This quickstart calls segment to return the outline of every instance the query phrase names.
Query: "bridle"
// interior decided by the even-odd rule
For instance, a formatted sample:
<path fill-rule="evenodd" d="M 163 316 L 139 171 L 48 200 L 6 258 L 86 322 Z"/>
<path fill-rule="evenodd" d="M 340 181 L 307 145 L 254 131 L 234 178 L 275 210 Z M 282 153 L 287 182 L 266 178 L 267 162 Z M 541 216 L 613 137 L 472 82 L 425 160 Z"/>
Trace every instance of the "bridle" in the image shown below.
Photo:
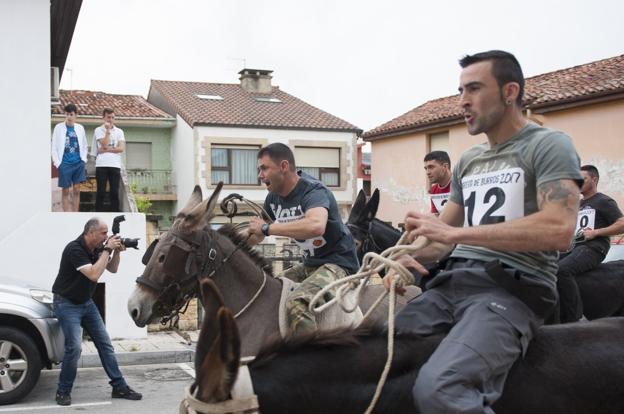
<path fill-rule="evenodd" d="M 186 259 L 178 260 L 178 264 L 184 263 L 184 277 L 180 280 L 174 278 L 168 285 L 151 280 L 143 275 L 136 279 L 136 283 L 147 287 L 158 292 L 157 302 L 158 306 L 157 310 L 164 315 L 160 322 L 164 325 L 168 323 L 172 326 L 177 326 L 179 319 L 179 315 L 184 313 L 188 307 L 190 300 L 198 296 L 197 285 L 200 279 L 204 277 L 213 278 L 220 268 L 225 265 L 239 248 L 246 242 L 246 238 L 237 244 L 230 252 L 221 258 L 220 250 L 215 237 L 210 237 L 213 230 L 197 232 L 192 235 L 183 235 L 176 229 L 171 229 L 168 234 L 174 237 L 168 254 L 180 259 L 181 254 L 185 255 Z M 266 285 L 267 274 L 263 271 L 264 279 L 260 287 L 251 299 L 234 317 L 239 316 L 254 302 Z M 155 240 L 148 249 L 143 259 L 144 264 L 148 263 L 158 240 Z M 171 275 L 175 269 L 170 269 L 166 273 Z M 165 270 L 167 266 L 166 257 L 164 265 Z"/>
<path fill-rule="evenodd" d="M 372 221 L 371 221 L 367 227 L 351 223 L 346 223 L 346 226 L 357 230 L 361 233 L 365 235 L 360 242 L 360 253 L 362 256 L 369 251 L 373 251 L 378 252 L 383 250 L 377 243 L 374 238 L 370 230 Z"/>

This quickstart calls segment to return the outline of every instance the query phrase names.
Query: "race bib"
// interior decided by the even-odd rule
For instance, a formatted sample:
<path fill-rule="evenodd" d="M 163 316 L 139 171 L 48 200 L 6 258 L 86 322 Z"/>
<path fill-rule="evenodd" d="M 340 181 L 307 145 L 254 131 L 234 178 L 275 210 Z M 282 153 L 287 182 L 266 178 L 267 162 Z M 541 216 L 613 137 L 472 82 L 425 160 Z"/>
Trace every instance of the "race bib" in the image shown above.
<path fill-rule="evenodd" d="M 473 226 L 499 223 L 522 217 L 524 216 L 524 189 L 525 183 L 524 172 L 520 167 L 506 169 L 468 176 L 462 178 L 462 191 L 464 200 L 465 218 L 464 226 Z"/>
<path fill-rule="evenodd" d="M 440 213 L 441 213 L 450 196 L 450 193 L 444 193 L 442 194 L 431 194 L 431 200 L 435 207 L 439 214 Z"/>
<path fill-rule="evenodd" d="M 294 240 L 297 245 L 302 249 L 307 256 L 315 257 L 314 250 L 319 248 L 325 246 L 327 243 L 324 237 L 320 236 L 312 239 L 303 240 Z"/>
<path fill-rule="evenodd" d="M 585 209 L 579 210 L 577 219 L 577 223 L 575 233 L 582 229 L 588 228 L 595 229 L 595 217 L 596 213 L 595 209 L 591 208 L 587 208 Z"/>

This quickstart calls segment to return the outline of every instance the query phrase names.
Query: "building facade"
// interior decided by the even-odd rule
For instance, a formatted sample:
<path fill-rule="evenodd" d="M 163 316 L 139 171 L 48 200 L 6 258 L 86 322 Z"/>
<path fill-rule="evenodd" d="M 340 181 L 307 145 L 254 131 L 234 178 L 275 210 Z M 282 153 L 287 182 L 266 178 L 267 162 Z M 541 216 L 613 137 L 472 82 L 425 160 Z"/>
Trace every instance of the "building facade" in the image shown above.
<path fill-rule="evenodd" d="M 71 102 L 78 107 L 77 122 L 85 127 L 88 143 L 91 149 L 95 129 L 102 124 L 102 112 L 105 107 L 115 110 L 115 125 L 123 129 L 126 141 L 126 148 L 122 154 L 122 177 L 125 183 L 122 192 L 126 201 L 124 211 L 133 211 L 129 204 L 137 206 L 160 228 L 165 229 L 169 227 L 177 198 L 177 194 L 172 175 L 171 150 L 171 132 L 175 125 L 175 119 L 168 114 L 148 103 L 143 97 L 134 95 L 109 94 L 102 92 L 79 90 L 60 90 L 59 103 L 51 106 L 52 127 L 65 119 L 63 107 Z M 87 166 L 88 181 L 81 187 L 81 211 L 94 211 L 94 204 L 96 187 L 94 158 L 90 154 Z M 52 211 L 60 211 L 60 192 L 55 183 L 55 168 L 52 166 L 52 187 L 53 191 L 52 204 Z M 129 203 L 127 199 L 133 193 L 133 201 Z"/>
<path fill-rule="evenodd" d="M 624 147 L 621 143 L 624 136 L 624 55 L 526 78 L 524 108 L 525 114 L 529 120 L 538 124 L 563 131 L 571 137 L 583 164 L 595 164 L 601 173 L 599 190 L 613 197 L 620 206 L 624 206 Z M 452 165 L 468 147 L 487 141 L 484 135 L 472 136 L 468 134 L 459 105 L 459 96 L 455 95 L 429 101 L 398 117 L 363 134 L 364 140 L 372 143 L 372 187 L 380 189 L 382 194 L 377 217 L 399 226 L 408 210 L 429 211 L 429 185 L 423 167 L 423 158 L 429 151 L 444 150 L 449 153 Z M 396 157 L 396 154 L 411 154 L 404 157 Z"/>
<path fill-rule="evenodd" d="M 206 198 L 220 180 L 225 183 L 222 196 L 235 192 L 250 200 L 261 203 L 268 193 L 258 179 L 256 153 L 261 147 L 274 142 L 284 143 L 293 150 L 298 168 L 323 181 L 334 194 L 345 216 L 355 197 L 357 154 L 356 138 L 361 131 L 353 125 L 306 103 L 271 84 L 271 71 L 246 69 L 239 72 L 240 84 L 229 84 L 152 80 L 147 101 L 176 118 L 177 122 L 172 134 L 172 153 L 175 182 L 180 200 L 184 203 L 196 184 L 201 187 Z M 225 221 L 225 217 L 216 217 L 215 222 Z"/>

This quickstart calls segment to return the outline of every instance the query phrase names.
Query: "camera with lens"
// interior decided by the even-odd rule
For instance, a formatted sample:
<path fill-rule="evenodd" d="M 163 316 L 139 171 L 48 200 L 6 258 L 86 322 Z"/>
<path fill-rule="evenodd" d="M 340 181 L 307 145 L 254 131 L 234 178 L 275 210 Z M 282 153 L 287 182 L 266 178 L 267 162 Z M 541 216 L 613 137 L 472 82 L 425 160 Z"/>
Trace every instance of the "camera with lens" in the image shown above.
<path fill-rule="evenodd" d="M 125 238 L 121 237 L 121 243 L 127 248 L 133 248 L 138 250 L 138 242 L 140 238 Z M 121 222 L 125 221 L 125 215 L 118 215 L 113 220 L 112 231 L 113 235 L 118 235 L 119 231 L 120 231 L 119 227 Z"/>

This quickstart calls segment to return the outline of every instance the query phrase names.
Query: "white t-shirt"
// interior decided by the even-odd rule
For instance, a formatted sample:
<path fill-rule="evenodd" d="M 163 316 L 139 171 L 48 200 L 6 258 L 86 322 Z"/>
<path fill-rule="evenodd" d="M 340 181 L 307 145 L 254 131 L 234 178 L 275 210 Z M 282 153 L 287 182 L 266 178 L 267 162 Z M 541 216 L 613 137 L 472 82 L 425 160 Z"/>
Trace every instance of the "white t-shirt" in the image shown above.
<path fill-rule="evenodd" d="M 92 155 L 96 155 L 96 167 L 110 167 L 121 168 L 121 153 L 97 153 L 99 145 L 99 141 L 105 137 L 106 130 L 103 125 L 96 128 L 94 132 L 94 139 L 92 151 Z M 109 141 L 109 148 L 113 147 L 117 147 L 120 141 L 125 141 L 123 130 L 115 126 L 111 130 Z"/>

